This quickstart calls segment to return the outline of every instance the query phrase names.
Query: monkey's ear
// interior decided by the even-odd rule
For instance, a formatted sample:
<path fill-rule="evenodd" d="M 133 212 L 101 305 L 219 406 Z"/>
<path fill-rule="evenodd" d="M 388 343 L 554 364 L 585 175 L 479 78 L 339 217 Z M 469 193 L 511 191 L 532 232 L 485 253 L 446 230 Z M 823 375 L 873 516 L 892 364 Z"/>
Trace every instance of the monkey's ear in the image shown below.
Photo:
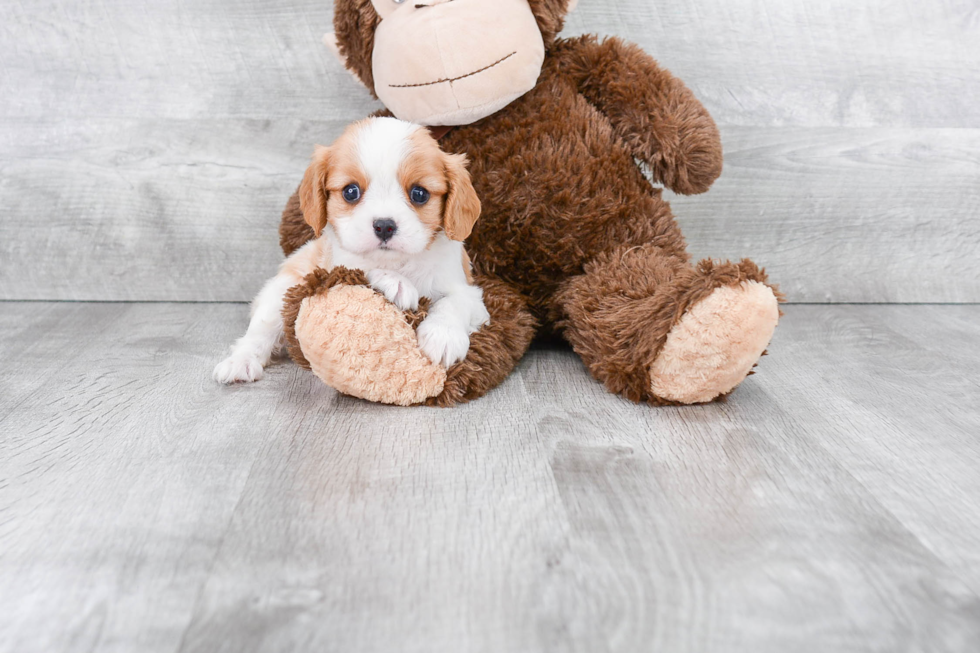
<path fill-rule="evenodd" d="M 446 172 L 448 188 L 444 209 L 443 224 L 444 231 L 451 240 L 464 241 L 470 234 L 481 212 L 481 203 L 472 185 L 470 175 L 466 168 L 466 159 L 464 155 L 446 155 Z"/>
<path fill-rule="evenodd" d="M 565 16 L 577 5 L 577 0 L 528 0 L 532 12 L 536 20 L 546 47 L 553 43 L 558 34 L 562 30 Z"/>
<path fill-rule="evenodd" d="M 354 74 L 369 91 L 374 96 L 373 57 L 375 32 L 382 20 L 371 0 L 334 0 L 334 17 L 335 41 L 346 68 Z M 388 1 L 395 7 L 395 2 Z"/>
<path fill-rule="evenodd" d="M 358 77 L 356 73 L 347 66 L 346 58 L 341 54 L 336 34 L 335 32 L 325 33 L 322 39 L 323 43 L 339 62 L 343 65 L 345 70 L 353 77 L 356 82 L 363 85 L 363 81 Z"/>
<path fill-rule="evenodd" d="M 363 86 L 364 84 L 354 71 L 347 67 L 347 60 L 340 52 L 340 44 L 337 43 L 337 32 L 327 32 L 323 37 L 323 43 L 344 68 L 357 83 Z"/>
<path fill-rule="evenodd" d="M 346 61 L 340 52 L 336 34 L 335 32 L 324 33 L 322 40 L 323 43 L 327 48 L 335 57 L 339 61 L 346 67 Z"/>
<path fill-rule="evenodd" d="M 328 221 L 327 206 L 328 192 L 326 188 L 330 156 L 329 148 L 317 146 L 311 163 L 306 172 L 300 185 L 299 192 L 300 207 L 306 222 L 314 231 L 316 237 L 320 236 Z"/>

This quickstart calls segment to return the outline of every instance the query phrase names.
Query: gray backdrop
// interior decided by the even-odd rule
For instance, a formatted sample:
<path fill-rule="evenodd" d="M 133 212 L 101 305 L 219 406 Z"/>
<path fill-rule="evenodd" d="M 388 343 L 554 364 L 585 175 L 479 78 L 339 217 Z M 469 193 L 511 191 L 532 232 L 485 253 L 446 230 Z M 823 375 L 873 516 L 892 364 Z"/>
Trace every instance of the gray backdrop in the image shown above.
<path fill-rule="evenodd" d="M 5 0 L 0 12 L 0 299 L 245 301 L 251 298 L 279 261 L 276 228 L 282 206 L 299 179 L 314 143 L 331 141 L 344 125 L 377 107 L 319 42 L 331 27 L 332 3 L 307 0 L 154 0 L 46 2 Z M 766 266 L 794 302 L 980 302 L 980 5 L 976 0 L 617 0 L 581 0 L 564 33 L 615 34 L 638 43 L 691 86 L 720 123 L 726 150 L 726 172 L 709 194 L 672 202 L 698 256 L 752 257 Z"/>

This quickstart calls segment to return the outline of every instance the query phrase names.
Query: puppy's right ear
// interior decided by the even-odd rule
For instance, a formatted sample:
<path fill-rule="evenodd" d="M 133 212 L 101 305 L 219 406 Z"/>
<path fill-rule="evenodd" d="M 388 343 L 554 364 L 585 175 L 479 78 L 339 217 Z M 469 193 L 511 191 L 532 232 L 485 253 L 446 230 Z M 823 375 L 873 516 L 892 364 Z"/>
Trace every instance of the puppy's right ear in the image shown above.
<path fill-rule="evenodd" d="M 317 146 L 311 163 L 306 172 L 300 185 L 299 192 L 300 207 L 306 222 L 314 231 L 316 237 L 320 236 L 328 221 L 327 206 L 327 198 L 328 192 L 326 186 L 329 165 L 330 151 L 327 147 Z"/>
<path fill-rule="evenodd" d="M 472 184 L 470 175 L 466 168 L 466 155 L 452 155 L 444 154 L 448 187 L 444 210 L 443 227 L 446 234 L 451 240 L 464 241 L 470 234 L 481 213 L 481 203 Z"/>

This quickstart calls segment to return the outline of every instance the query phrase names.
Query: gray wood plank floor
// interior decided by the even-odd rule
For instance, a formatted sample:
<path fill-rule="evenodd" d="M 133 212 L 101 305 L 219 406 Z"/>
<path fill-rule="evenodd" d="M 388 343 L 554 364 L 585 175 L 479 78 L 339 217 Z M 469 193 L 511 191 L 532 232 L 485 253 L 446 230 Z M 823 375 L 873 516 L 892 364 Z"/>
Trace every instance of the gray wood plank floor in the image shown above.
<path fill-rule="evenodd" d="M 0 299 L 248 301 L 280 262 L 275 230 L 284 201 L 298 182 L 315 142 L 330 142 L 345 124 L 377 108 L 319 42 L 331 26 L 332 2 L 317 0 L 129 0 L 125 2 L 0 2 Z M 976 0 L 854 2 L 850 0 L 581 0 L 564 33 L 615 34 L 638 43 L 691 86 L 721 125 L 727 170 L 710 194 L 675 201 L 675 210 L 697 256 L 756 258 L 797 302 L 979 302 L 980 286 L 980 12 Z"/>
<path fill-rule="evenodd" d="M 253 651 L 584 651 L 977 651 L 980 639 L 980 306 L 791 306 L 760 369 L 725 403 L 682 409 L 636 406 L 602 391 L 571 351 L 535 348 L 506 383 L 482 400 L 454 410 L 386 408 L 338 395 L 289 362 L 274 366 L 258 385 L 224 388 L 210 382 L 209 369 L 247 319 L 242 305 L 0 303 L 0 651 L 246 652 Z"/>

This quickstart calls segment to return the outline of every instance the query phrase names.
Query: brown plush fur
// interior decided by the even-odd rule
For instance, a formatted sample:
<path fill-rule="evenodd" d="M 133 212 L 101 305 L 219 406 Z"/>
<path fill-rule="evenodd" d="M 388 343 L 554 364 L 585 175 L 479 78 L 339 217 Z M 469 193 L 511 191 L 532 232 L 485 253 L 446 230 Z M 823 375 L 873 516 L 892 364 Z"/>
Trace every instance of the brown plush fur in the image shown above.
<path fill-rule="evenodd" d="M 281 248 L 287 256 L 315 237 L 313 230 L 305 221 L 300 205 L 298 189 L 289 199 L 283 211 L 279 229 L 280 243 Z"/>
<path fill-rule="evenodd" d="M 490 323 L 471 336 L 469 352 L 464 360 L 449 368 L 443 392 L 426 403 L 443 407 L 468 402 L 481 396 L 503 381 L 523 356 L 535 334 L 535 321 L 526 309 L 524 300 L 507 285 L 489 277 L 481 277 L 475 281 L 484 291 L 484 301 L 491 316 Z"/>
<path fill-rule="evenodd" d="M 745 281 L 766 281 L 766 274 L 752 262 L 745 260 L 737 264 L 703 261 L 693 268 L 680 259 L 665 256 L 652 245 L 631 248 L 623 247 L 599 256 L 587 266 L 586 273 L 568 280 L 557 294 L 556 324 L 596 378 L 602 380 L 608 389 L 635 401 L 646 401 L 657 404 L 671 403 L 650 394 L 649 369 L 671 330 L 689 308 L 721 286 L 735 286 Z"/>
<path fill-rule="evenodd" d="M 381 21 L 370 0 L 338 0 L 335 4 L 334 25 L 337 42 L 341 55 L 345 58 L 347 67 L 352 72 L 361 80 L 375 98 L 372 65 L 372 55 L 374 47 L 374 32 Z"/>
<path fill-rule="evenodd" d="M 453 390 L 457 372 L 451 369 L 446 391 L 457 401 L 473 398 L 499 383 L 522 355 L 533 325 L 562 334 L 583 358 L 592 374 L 613 391 L 635 401 L 670 403 L 651 395 L 649 369 L 670 331 L 688 308 L 718 287 L 768 279 L 753 262 L 691 264 L 682 233 L 659 189 L 649 184 L 636 160 L 648 165 L 656 181 L 679 193 L 704 193 L 723 170 L 720 136 L 712 118 L 689 90 L 639 48 L 612 37 L 601 41 L 590 35 L 556 40 L 569 0 L 531 0 L 530 4 L 546 41 L 546 59 L 536 87 L 492 116 L 451 130 L 439 143 L 446 152 L 465 154 L 484 211 L 466 243 L 475 273 L 486 292 L 492 323 L 473 337 L 462 390 Z M 337 38 L 351 68 L 369 87 L 374 14 L 368 0 L 337 0 Z M 304 225 L 294 197 L 286 207 L 280 232 L 284 252 L 290 253 L 313 235 Z"/>
<path fill-rule="evenodd" d="M 534 336 L 535 324 L 519 296 L 499 281 L 482 277 L 477 283 L 484 289 L 486 306 L 491 315 L 491 323 L 472 336 L 470 350 L 465 360 L 449 368 L 442 392 L 426 401 L 428 405 L 446 407 L 466 402 L 481 396 L 501 382 L 522 357 Z M 296 334 L 296 323 L 304 299 L 324 294 L 337 285 L 368 286 L 364 272 L 338 267 L 330 271 L 319 269 L 307 276 L 302 283 L 289 290 L 284 301 L 285 308 L 283 312 L 285 339 L 291 359 L 306 369 L 312 368 L 304 355 Z M 429 301 L 422 297 L 418 311 L 405 311 L 405 319 L 414 330 L 425 317 Z"/>

